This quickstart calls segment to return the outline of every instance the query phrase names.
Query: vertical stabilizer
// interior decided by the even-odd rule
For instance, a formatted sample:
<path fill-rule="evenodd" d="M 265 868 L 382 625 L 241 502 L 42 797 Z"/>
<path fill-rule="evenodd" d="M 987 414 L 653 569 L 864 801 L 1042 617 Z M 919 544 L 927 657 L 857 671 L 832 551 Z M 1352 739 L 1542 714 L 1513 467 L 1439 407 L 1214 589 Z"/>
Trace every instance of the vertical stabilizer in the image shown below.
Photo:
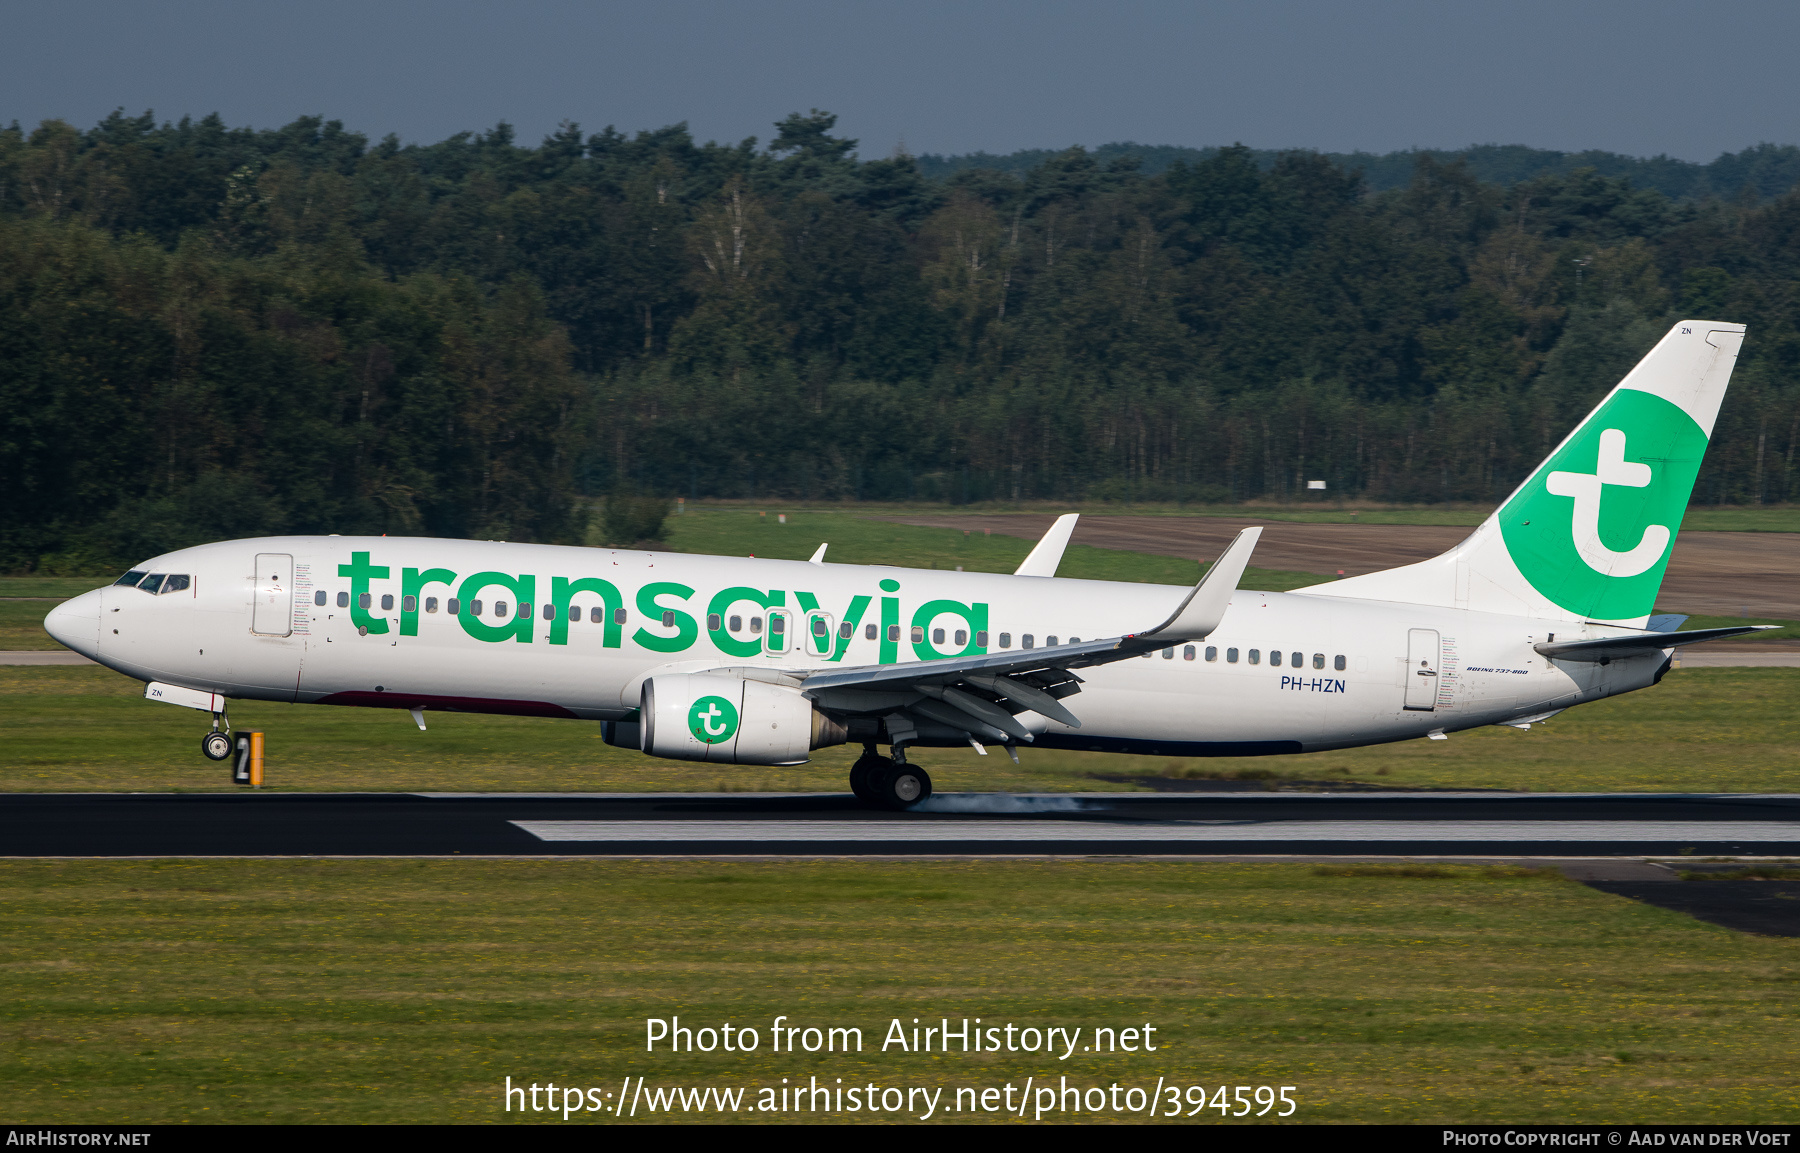
<path fill-rule="evenodd" d="M 1412 603 L 1558 619 L 1603 621 L 1642 627 L 1652 610 L 1745 330 L 1743 325 L 1685 319 L 1676 325 L 1479 528 L 1454 549 L 1428 561 L 1299 590 L 1308 594 Z"/>

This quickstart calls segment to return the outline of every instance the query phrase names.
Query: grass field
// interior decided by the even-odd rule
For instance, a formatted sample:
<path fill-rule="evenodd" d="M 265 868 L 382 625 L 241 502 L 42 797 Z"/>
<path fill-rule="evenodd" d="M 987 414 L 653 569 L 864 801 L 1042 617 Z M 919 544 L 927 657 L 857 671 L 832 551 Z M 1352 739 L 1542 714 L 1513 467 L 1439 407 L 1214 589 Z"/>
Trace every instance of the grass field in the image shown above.
<path fill-rule="evenodd" d="M 1012 573 L 1029 552 L 1033 542 L 1004 535 L 905 525 L 870 518 L 862 512 L 812 509 L 787 511 L 736 509 L 697 509 L 669 519 L 671 549 L 687 552 L 802 560 L 811 556 L 820 543 L 829 543 L 827 562 L 892 565 L 913 568 Z M 1057 575 L 1069 578 L 1193 585 L 1203 570 L 1198 558 L 1181 558 L 1072 545 L 1066 551 Z M 1320 582 L 1317 574 L 1250 568 L 1241 583 L 1245 587 L 1277 592 Z"/>
<path fill-rule="evenodd" d="M 971 750 L 916 750 L 912 758 L 929 768 L 940 791 L 1096 791 L 1137 786 L 1093 776 L 1218 778 L 1436 788 L 1488 788 L 1548 791 L 1800 791 L 1800 669 L 1697 669 L 1673 671 L 1655 688 L 1576 708 L 1528 732 L 1495 726 L 1452 735 L 1447 741 L 1422 740 L 1345 751 L 1281 757 L 1174 759 L 1024 748 L 1018 768 L 1000 753 L 981 758 Z M 810 764 L 791 767 L 718 767 L 653 759 L 603 744 L 597 723 L 432 713 L 422 734 L 403 711 L 235 702 L 233 724 L 269 733 L 269 787 L 300 790 L 843 791 L 856 746 L 820 750 Z M 205 714 L 145 701 L 139 683 L 98 667 L 0 667 L 0 791 L 230 789 L 226 767 L 199 756 Z"/>
<path fill-rule="evenodd" d="M 54 641 L 42 627 L 43 619 L 62 598 L 46 597 L 42 598 L 0 600 L 0 650 L 15 651 L 31 651 L 60 650 L 63 646 Z"/>
<path fill-rule="evenodd" d="M 669 547 L 678 551 L 806 560 L 823 540 L 832 542 L 827 559 L 841 563 L 874 563 L 929 569 L 1012 572 L 1030 551 L 1031 543 L 1007 536 L 966 535 L 956 530 L 901 525 L 875 520 L 854 512 L 830 511 L 794 513 L 784 526 L 773 512 L 765 517 L 750 509 L 706 509 L 671 518 Z M 112 578 L 0 577 L 0 599 L 0 607 L 0 650 L 54 650 L 62 648 L 42 629 L 42 619 L 58 601 L 103 584 Z M 1074 545 L 1066 553 L 1060 575 L 1088 579 L 1191 585 L 1204 569 L 1194 560 Z M 1319 575 L 1250 568 L 1244 587 L 1278 591 L 1319 583 Z"/>
<path fill-rule="evenodd" d="M 863 503 L 827 505 L 774 502 L 743 502 L 699 504 L 696 509 L 747 509 L 769 513 L 838 512 L 866 516 L 918 514 L 1031 512 L 1049 515 L 1076 511 L 1085 516 L 1212 516 L 1306 523 L 1346 523 L 1457 526 L 1473 527 L 1485 520 L 1494 506 L 1473 504 L 1393 505 L 1324 502 L 1289 504 L 1182 505 L 1145 503 L 1091 502 L 1021 504 L 1001 502 L 948 506 Z M 1685 531 L 1800 532 L 1800 506 L 1699 506 L 1688 508 L 1681 527 Z"/>
<path fill-rule="evenodd" d="M 500 1122 L 502 1081 L 616 1088 L 627 1074 L 673 1086 L 775 1086 L 783 1078 L 834 1083 L 978 1088 L 1065 1076 L 1076 1086 L 1296 1085 L 1297 1122 L 1796 1122 L 1800 1108 L 1790 1069 L 1800 990 L 1800 945 L 1740 934 L 1528 870 L 1113 861 L 801 862 L 586 860 L 0 862 L 0 1083 L 11 1122 Z M 1155 1026 L 1156 1054 L 909 1053 L 879 1049 L 891 1019 L 970 1018 L 1038 1027 Z M 644 1053 L 644 1018 L 680 1015 L 684 1024 L 758 1028 L 757 1053 Z M 792 1024 L 862 1027 L 862 1054 L 770 1053 L 768 1026 L 783 1013 Z M 1002 1119 L 940 1110 L 937 1120 Z M 807 1120 L 790 1112 L 738 1120 Z"/>

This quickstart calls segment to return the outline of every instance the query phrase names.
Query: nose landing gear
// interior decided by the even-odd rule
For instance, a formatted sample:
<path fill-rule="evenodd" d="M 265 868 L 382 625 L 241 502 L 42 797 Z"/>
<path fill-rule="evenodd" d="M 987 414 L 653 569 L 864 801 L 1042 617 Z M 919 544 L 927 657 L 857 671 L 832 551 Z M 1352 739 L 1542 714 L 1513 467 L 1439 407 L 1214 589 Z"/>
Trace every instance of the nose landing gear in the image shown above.
<path fill-rule="evenodd" d="M 202 754 L 213 761 L 225 761 L 233 755 L 234 747 L 229 732 L 229 720 L 221 713 L 214 713 L 213 730 L 203 736 L 201 746 Z M 221 731 L 219 726 L 223 718 L 226 729 Z"/>
<path fill-rule="evenodd" d="M 866 745 L 862 756 L 855 762 L 850 774 L 850 785 L 858 799 L 868 806 L 893 811 L 902 811 L 928 798 L 932 792 L 932 781 L 924 769 L 906 762 L 903 749 L 896 747 L 892 759 L 881 757 L 872 745 Z"/>

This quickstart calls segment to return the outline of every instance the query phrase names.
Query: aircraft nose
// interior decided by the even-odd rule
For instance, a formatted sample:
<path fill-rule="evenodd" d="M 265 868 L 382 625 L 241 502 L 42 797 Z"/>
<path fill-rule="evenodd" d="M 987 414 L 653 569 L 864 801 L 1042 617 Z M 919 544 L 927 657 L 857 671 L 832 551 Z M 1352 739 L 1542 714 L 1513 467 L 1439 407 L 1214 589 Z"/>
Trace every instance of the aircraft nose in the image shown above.
<path fill-rule="evenodd" d="M 95 589 L 57 605 L 44 619 L 44 629 L 59 643 L 90 659 L 98 659 L 98 642 L 100 627 L 102 590 Z"/>

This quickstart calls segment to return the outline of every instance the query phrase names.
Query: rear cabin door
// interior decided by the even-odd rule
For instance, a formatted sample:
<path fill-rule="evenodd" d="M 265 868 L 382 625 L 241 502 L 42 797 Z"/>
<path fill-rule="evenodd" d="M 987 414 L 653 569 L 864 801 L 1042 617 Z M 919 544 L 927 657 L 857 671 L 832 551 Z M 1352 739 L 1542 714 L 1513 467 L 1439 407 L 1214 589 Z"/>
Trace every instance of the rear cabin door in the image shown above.
<path fill-rule="evenodd" d="M 1414 711 L 1435 711 L 1439 678 L 1439 635 L 1436 630 L 1412 629 L 1408 633 L 1408 657 L 1404 698 L 1404 709 Z"/>
<path fill-rule="evenodd" d="M 287 636 L 292 634 L 293 598 L 293 557 L 289 554 L 257 554 L 255 562 L 253 614 L 251 632 L 262 635 Z"/>

